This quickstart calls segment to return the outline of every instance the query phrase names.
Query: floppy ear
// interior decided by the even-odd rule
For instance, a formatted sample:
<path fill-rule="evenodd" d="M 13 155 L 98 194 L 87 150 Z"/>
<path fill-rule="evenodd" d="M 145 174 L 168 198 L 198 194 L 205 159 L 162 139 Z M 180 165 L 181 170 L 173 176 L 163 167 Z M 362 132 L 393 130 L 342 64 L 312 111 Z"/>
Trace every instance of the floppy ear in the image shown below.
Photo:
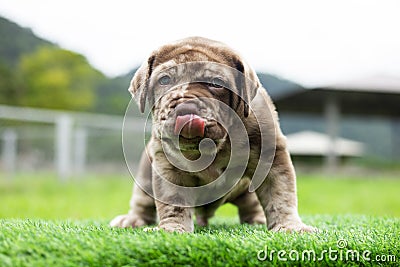
<path fill-rule="evenodd" d="M 156 57 L 153 53 L 141 66 L 136 72 L 134 76 L 131 81 L 130 86 L 128 90 L 132 95 L 137 102 L 141 112 L 144 113 L 146 101 L 148 96 L 148 91 L 149 79 L 151 75 L 153 70 L 153 65 Z"/>
<path fill-rule="evenodd" d="M 244 117 L 248 117 L 249 113 L 249 106 L 256 94 L 258 89 L 261 85 L 261 84 L 255 71 L 246 64 L 242 59 L 236 58 L 235 61 L 235 66 L 238 71 L 242 73 L 242 75 L 239 74 L 237 78 L 237 86 L 239 91 L 239 95 L 242 99 L 239 101 L 238 106 L 243 101 L 243 107 Z"/>

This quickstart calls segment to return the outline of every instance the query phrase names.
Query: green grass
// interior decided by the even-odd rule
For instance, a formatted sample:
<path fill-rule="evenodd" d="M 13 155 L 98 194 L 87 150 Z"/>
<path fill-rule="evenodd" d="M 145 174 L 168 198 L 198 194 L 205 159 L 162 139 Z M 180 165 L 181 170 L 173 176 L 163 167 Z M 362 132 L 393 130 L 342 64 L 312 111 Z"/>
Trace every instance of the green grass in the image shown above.
<path fill-rule="evenodd" d="M 108 225 L 109 220 L 117 214 L 125 213 L 128 209 L 132 180 L 127 177 L 97 177 L 91 176 L 60 183 L 51 175 L 21 175 L 12 180 L 7 180 L 0 176 L 0 259 L 0 266 L 150 266 L 235 266 L 284 264 L 307 265 L 388 265 L 397 266 L 400 261 L 400 199 L 399 195 L 400 179 L 384 178 L 353 179 L 349 178 L 332 179 L 317 177 L 298 177 L 299 212 L 305 222 L 318 227 L 322 231 L 315 234 L 297 234 L 271 233 L 263 226 L 238 225 L 236 210 L 232 205 L 225 205 L 218 210 L 216 217 L 208 228 L 197 228 L 193 234 L 170 234 L 162 232 L 145 232 L 141 229 L 111 229 Z M 345 261 L 348 249 L 360 252 L 370 251 L 369 259 L 374 260 L 376 256 L 395 256 L 397 261 L 376 262 L 363 259 Z M 286 253 L 287 262 L 279 261 L 277 251 L 283 250 L 295 257 L 298 252 L 300 258 L 303 251 L 314 250 L 318 260 L 292 261 Z M 331 260 L 326 252 L 319 261 L 322 251 L 330 248 L 342 253 L 342 260 Z M 266 248 L 274 256 L 263 261 L 257 260 L 257 254 Z M 339 240 L 344 240 L 348 243 L 345 248 L 339 250 L 337 244 Z"/>
<path fill-rule="evenodd" d="M 400 177 L 384 178 L 380 177 L 358 178 L 343 177 L 337 178 L 305 177 L 298 178 L 298 188 L 299 210 L 300 214 L 359 214 L 381 216 L 386 215 L 400 217 Z"/>
<path fill-rule="evenodd" d="M 53 175 L 45 174 L 31 176 L 27 175 L 16 176 L 14 180 L 8 180 L 0 178 L 0 198 L 1 202 L 0 211 L 0 218 L 31 218 L 54 219 L 102 219 L 111 218 L 117 213 L 125 213 L 129 208 L 128 204 L 132 190 L 133 180 L 128 177 L 112 177 L 104 176 L 98 177 L 92 176 L 77 178 L 65 182 L 61 182 Z"/>
<path fill-rule="evenodd" d="M 111 219 L 115 214 L 124 213 L 129 209 L 128 203 L 130 198 L 133 182 L 130 177 L 90 176 L 61 183 L 53 176 L 48 174 L 40 175 L 21 175 L 12 180 L 8 180 L 0 176 L 0 218 L 29 218 L 52 219 Z M 310 215 L 317 214 L 329 214 L 333 215 L 348 214 L 358 214 L 380 216 L 391 216 L 400 217 L 400 199 L 399 195 L 400 179 L 392 178 L 366 178 L 368 179 L 306 177 L 300 176 L 298 180 L 298 194 L 300 214 Z M 218 210 L 217 215 L 231 217 L 236 215 L 236 209 L 230 205 L 225 205 Z"/>
<path fill-rule="evenodd" d="M 394 255 L 398 263 L 400 255 L 399 240 L 400 223 L 398 219 L 368 217 L 364 216 L 306 216 L 306 222 L 319 226 L 322 232 L 315 234 L 289 234 L 268 232 L 264 226 L 252 226 L 218 222 L 207 228 L 197 228 L 193 234 L 182 234 L 159 232 L 145 232 L 141 229 L 112 229 L 106 225 L 108 221 L 55 221 L 33 220 L 0 220 L 0 262 L 2 266 L 150 266 L 227 266 L 284 265 L 288 263 L 309 266 L 313 265 L 334 266 L 339 264 L 360 265 L 379 264 L 362 257 L 363 253 L 370 252 L 367 256 L 370 260 L 375 260 L 376 256 L 383 257 Z M 269 256 L 272 251 L 286 250 L 288 262 L 279 261 L 276 253 Z M 347 250 L 358 250 L 360 259 L 345 256 Z M 316 260 L 306 254 L 303 262 L 300 255 L 309 250 L 315 251 Z M 256 256 L 265 257 L 261 251 L 267 251 L 268 258 L 261 262 Z M 338 240 L 344 240 L 347 244 L 344 248 L 338 247 Z M 338 250 L 332 253 L 330 259 L 328 254 L 321 251 Z M 382 263 L 382 264 L 396 266 L 396 261 Z M 299 253 L 299 261 L 291 261 L 297 256 L 293 253 Z"/>

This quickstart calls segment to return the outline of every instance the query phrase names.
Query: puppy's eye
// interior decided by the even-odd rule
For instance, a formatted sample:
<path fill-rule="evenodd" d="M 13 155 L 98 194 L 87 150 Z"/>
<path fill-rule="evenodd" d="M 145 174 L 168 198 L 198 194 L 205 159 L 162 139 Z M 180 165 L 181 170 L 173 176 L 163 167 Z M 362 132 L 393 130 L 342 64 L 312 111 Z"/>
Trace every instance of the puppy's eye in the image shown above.
<path fill-rule="evenodd" d="M 222 88 L 226 87 L 226 83 L 221 79 L 216 77 L 212 79 L 210 83 L 211 86 L 215 88 Z"/>
<path fill-rule="evenodd" d="M 159 84 L 162 85 L 169 85 L 171 82 L 171 77 L 167 75 L 165 75 L 161 77 L 158 81 Z"/>

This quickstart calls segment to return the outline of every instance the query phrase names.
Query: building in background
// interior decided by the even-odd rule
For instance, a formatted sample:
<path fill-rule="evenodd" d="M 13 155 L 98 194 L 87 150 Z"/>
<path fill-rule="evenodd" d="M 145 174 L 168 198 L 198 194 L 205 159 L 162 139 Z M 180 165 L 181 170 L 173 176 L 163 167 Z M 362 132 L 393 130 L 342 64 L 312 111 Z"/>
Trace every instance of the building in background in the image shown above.
<path fill-rule="evenodd" d="M 400 77 L 377 75 L 346 82 L 338 82 L 333 85 L 311 88 L 305 88 L 284 80 L 279 80 L 281 90 L 277 90 L 275 85 L 276 81 L 270 81 L 261 76 L 260 79 L 269 92 L 275 103 L 280 115 L 281 126 L 285 134 L 291 134 L 303 131 L 314 131 L 328 134 L 332 149 L 328 152 L 326 161 L 328 165 L 334 166 L 338 164 L 338 158 L 334 146 L 335 140 L 342 137 L 354 140 L 363 143 L 365 147 L 364 157 L 385 161 L 400 161 Z"/>
<path fill-rule="evenodd" d="M 338 159 L 338 162 L 344 164 L 348 159 L 357 158 L 364 156 L 365 150 L 365 146 L 363 143 L 339 137 L 332 143 L 329 136 L 327 134 L 310 131 L 303 131 L 287 135 L 287 141 L 288 149 L 295 163 L 300 164 L 307 164 L 317 166 L 322 166 L 325 158 L 328 156 L 333 145 L 334 152 Z"/>

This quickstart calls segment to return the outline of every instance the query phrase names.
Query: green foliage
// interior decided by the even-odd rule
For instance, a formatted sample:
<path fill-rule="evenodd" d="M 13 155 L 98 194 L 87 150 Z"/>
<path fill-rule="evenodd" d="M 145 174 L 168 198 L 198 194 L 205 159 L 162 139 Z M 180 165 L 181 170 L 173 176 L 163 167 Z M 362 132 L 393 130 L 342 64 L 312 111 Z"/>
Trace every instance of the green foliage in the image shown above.
<path fill-rule="evenodd" d="M 21 91 L 21 85 L 17 76 L 7 65 L 1 62 L 0 63 L 0 103 L 3 104 L 11 104 L 16 105 L 19 103 Z"/>
<path fill-rule="evenodd" d="M 21 55 L 33 52 L 40 46 L 56 46 L 48 41 L 42 39 L 34 35 L 30 29 L 20 27 L 20 26 L 0 16 L 0 58 L 10 69 L 14 69 L 18 65 Z"/>
<path fill-rule="evenodd" d="M 129 91 L 128 93 L 129 79 L 128 81 L 123 77 L 117 77 L 111 78 L 105 80 L 96 88 L 97 100 L 93 108 L 93 111 L 97 111 L 103 113 L 122 115 L 124 114 L 129 101 L 131 97 Z"/>
<path fill-rule="evenodd" d="M 71 109 L 82 110 L 89 109 L 93 104 L 95 100 L 94 88 L 103 77 L 102 74 L 92 68 L 83 56 L 66 50 L 52 47 L 40 47 L 37 51 L 31 54 L 25 55 L 21 58 L 19 68 L 21 77 L 23 77 L 24 88 L 24 92 L 20 103 L 28 106 L 61 109 Z"/>
<path fill-rule="evenodd" d="M 24 28 L 0 16 L 0 104 L 21 105 L 48 108 L 85 110 L 123 114 L 128 98 L 121 98 L 127 96 L 126 91 L 127 84 L 120 87 L 113 79 L 108 79 L 102 74 L 91 66 L 82 55 L 62 49 L 50 42 L 37 37 L 30 29 Z"/>

